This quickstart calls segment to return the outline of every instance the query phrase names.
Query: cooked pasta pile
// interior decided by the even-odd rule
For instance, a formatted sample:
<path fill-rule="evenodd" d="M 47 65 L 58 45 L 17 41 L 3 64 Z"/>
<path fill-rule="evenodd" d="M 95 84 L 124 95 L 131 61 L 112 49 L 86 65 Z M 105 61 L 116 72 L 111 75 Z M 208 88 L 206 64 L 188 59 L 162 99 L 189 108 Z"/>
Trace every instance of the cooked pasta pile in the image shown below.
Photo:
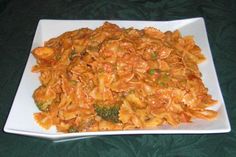
<path fill-rule="evenodd" d="M 132 28 L 127 29 L 118 27 L 117 25 L 106 22 L 100 27 L 94 30 L 84 28 L 73 31 L 67 32 L 46 42 L 44 46 L 36 48 L 32 52 L 38 63 L 32 68 L 32 72 L 40 72 L 40 78 L 41 86 L 35 90 L 33 97 L 37 106 L 41 111 L 34 114 L 34 118 L 41 127 L 48 129 L 52 126 L 55 126 L 59 132 L 81 132 L 111 130 L 120 130 L 150 128 L 156 127 L 165 124 L 176 126 L 181 123 L 187 123 L 196 118 L 211 120 L 217 116 L 217 112 L 206 108 L 217 103 L 209 94 L 201 79 L 201 74 L 197 65 L 206 59 L 199 48 L 195 43 L 192 36 L 184 36 L 183 38 L 178 30 L 163 32 L 155 28 L 149 27 L 140 30 Z"/>

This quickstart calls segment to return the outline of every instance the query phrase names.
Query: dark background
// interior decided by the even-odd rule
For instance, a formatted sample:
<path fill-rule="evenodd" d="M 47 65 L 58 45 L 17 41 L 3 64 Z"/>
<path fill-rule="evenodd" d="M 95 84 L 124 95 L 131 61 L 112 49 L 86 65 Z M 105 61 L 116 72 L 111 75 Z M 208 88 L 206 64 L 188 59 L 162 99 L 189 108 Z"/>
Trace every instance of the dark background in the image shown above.
<path fill-rule="evenodd" d="M 113 157 L 127 156 L 131 157 L 135 156 L 162 157 L 168 156 L 172 157 L 205 157 L 209 156 L 222 157 L 232 157 L 236 156 L 236 77 L 236 4 L 234 0 L 159 0 L 102 0 L 104 1 L 92 0 L 88 1 L 82 0 L 0 0 L 0 130 L 0 157 L 18 157 L 35 156 L 39 157 L 54 156 L 58 157 L 71 156 L 102 156 Z M 64 143 L 54 143 L 46 140 L 3 133 L 3 128 L 22 75 L 26 61 L 30 52 L 32 41 L 39 19 L 110 19 L 133 20 L 170 20 L 188 18 L 192 17 L 204 17 L 206 24 L 210 44 L 215 65 L 219 81 L 227 108 L 232 129 L 230 133 L 225 134 L 203 135 L 143 135 L 121 136 L 107 136 L 97 137 L 89 139 L 77 140 Z"/>

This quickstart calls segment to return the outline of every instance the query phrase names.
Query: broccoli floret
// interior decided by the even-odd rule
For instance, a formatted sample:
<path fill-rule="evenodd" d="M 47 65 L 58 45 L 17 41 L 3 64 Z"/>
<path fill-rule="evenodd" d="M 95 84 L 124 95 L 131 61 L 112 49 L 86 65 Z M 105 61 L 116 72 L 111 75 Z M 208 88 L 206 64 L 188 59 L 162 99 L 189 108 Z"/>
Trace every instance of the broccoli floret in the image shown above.
<path fill-rule="evenodd" d="M 77 57 L 77 52 L 74 50 L 72 50 L 71 54 L 69 56 L 69 60 L 72 60 L 76 55 Z"/>
<path fill-rule="evenodd" d="M 77 128 L 73 126 L 70 126 L 68 130 L 68 133 L 73 133 L 78 132 Z"/>
<path fill-rule="evenodd" d="M 50 107 L 51 102 L 47 101 L 48 102 L 36 102 L 36 104 L 39 110 L 45 112 L 47 112 L 49 109 L 49 105 Z"/>
<path fill-rule="evenodd" d="M 53 102 L 55 98 L 55 94 L 53 90 L 49 89 L 48 88 L 44 86 L 40 86 L 40 87 L 36 89 L 33 95 L 33 98 L 37 107 L 38 107 L 38 109 L 44 112 L 47 112 L 49 109 L 49 107 Z"/>
<path fill-rule="evenodd" d="M 102 119 L 113 122 L 113 123 L 117 123 L 120 122 L 119 119 L 119 111 L 120 107 L 118 105 L 108 106 L 96 105 L 98 104 L 94 105 L 96 113 L 98 113 L 96 114 L 102 118 Z"/>

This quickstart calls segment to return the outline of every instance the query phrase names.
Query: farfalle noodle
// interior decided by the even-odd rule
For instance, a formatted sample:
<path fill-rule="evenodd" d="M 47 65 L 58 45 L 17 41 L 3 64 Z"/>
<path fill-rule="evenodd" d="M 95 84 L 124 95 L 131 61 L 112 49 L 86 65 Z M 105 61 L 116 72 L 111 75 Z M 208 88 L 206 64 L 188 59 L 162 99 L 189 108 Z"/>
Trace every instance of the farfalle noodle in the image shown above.
<path fill-rule="evenodd" d="M 200 49 L 195 43 L 192 36 L 188 36 L 182 37 L 179 30 L 163 32 L 155 28 L 149 27 L 140 30 L 132 28 L 127 29 L 118 27 L 117 25 L 105 22 L 102 26 L 94 30 L 84 28 L 68 32 L 61 35 L 46 42 L 43 47 L 35 48 L 32 52 L 37 61 L 37 65 L 32 68 L 32 71 L 40 73 L 41 86 L 35 90 L 33 97 L 37 105 L 41 111 L 34 114 L 34 118 L 39 125 L 46 129 L 55 126 L 59 132 L 78 132 L 112 130 L 118 130 L 152 128 L 162 125 L 170 124 L 174 127 L 182 123 L 189 123 L 194 118 L 199 118 L 207 120 L 213 119 L 217 116 L 217 112 L 206 108 L 217 103 L 209 94 L 201 79 L 201 74 L 197 65 L 206 59 Z M 107 112 L 107 108 L 115 105 L 118 112 L 99 114 L 101 110 L 95 107 L 99 104 L 103 104 L 103 110 Z M 112 121 L 107 118 L 112 115 Z"/>

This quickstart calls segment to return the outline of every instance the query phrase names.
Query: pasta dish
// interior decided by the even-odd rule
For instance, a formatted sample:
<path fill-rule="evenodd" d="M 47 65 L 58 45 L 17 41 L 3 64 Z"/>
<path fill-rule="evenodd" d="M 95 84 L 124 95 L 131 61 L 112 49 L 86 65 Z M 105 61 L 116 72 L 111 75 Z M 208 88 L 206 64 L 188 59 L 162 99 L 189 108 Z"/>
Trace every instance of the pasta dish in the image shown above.
<path fill-rule="evenodd" d="M 33 92 L 33 97 L 40 112 L 34 114 L 34 118 L 41 127 L 48 129 L 52 126 L 56 126 L 57 131 L 69 133 L 76 132 L 82 132 L 138 129 L 147 128 L 153 128 L 163 125 L 170 125 L 175 127 L 182 123 L 189 123 L 195 118 L 211 120 L 217 117 L 217 112 L 207 108 L 217 103 L 208 93 L 208 89 L 204 85 L 197 65 L 206 59 L 200 49 L 195 43 L 192 36 L 182 36 L 178 30 L 164 32 L 152 27 L 147 27 L 141 30 L 133 28 L 123 28 L 111 23 L 106 22 L 102 25 L 94 30 L 87 28 L 83 28 L 76 30 L 67 32 L 46 42 L 42 47 L 35 48 L 32 52 L 38 63 L 32 68 L 32 72 L 36 72 L 40 74 L 39 78 L 41 85 Z"/>

